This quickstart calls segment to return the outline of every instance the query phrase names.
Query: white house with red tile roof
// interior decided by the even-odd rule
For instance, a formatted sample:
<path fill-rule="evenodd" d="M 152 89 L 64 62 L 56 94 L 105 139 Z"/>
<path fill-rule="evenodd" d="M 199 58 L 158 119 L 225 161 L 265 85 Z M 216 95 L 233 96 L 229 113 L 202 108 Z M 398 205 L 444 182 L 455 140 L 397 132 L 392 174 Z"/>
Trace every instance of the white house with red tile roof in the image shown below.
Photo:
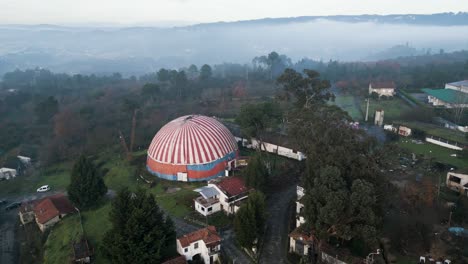
<path fill-rule="evenodd" d="M 64 194 L 58 194 L 56 195 L 50 196 L 33 203 L 33 208 L 35 220 L 39 227 L 43 232 L 48 228 L 52 226 L 59 221 L 68 214 L 76 212 L 75 208 Z"/>
<path fill-rule="evenodd" d="M 386 96 L 390 97 L 395 95 L 396 94 L 395 89 L 396 91 L 396 86 L 394 82 L 392 81 L 388 82 L 371 82 L 369 85 L 369 94 L 376 93 L 380 96 Z"/>
<path fill-rule="evenodd" d="M 219 255 L 221 244 L 221 238 L 217 232 L 215 226 L 210 226 L 185 235 L 181 237 L 177 238 L 177 249 L 178 253 L 184 256 L 187 261 L 192 260 L 197 254 L 203 259 L 204 263 L 212 263 L 219 262 Z"/>
<path fill-rule="evenodd" d="M 205 216 L 221 211 L 224 211 L 228 214 L 234 214 L 239 208 L 241 202 L 247 198 L 251 190 L 250 188 L 246 187 L 244 180 L 238 176 L 233 176 L 229 177 L 222 177 L 209 181 L 208 185 L 204 187 L 195 190 L 202 195 L 194 200 L 196 211 Z"/>

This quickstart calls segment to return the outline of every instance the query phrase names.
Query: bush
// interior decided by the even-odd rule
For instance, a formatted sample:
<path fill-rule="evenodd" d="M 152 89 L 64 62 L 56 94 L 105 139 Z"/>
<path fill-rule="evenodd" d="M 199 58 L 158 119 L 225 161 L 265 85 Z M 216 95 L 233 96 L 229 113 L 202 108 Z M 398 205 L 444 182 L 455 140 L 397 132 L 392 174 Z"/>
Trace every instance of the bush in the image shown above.
<path fill-rule="evenodd" d="M 386 139 L 387 141 L 391 142 L 395 142 L 399 140 L 399 135 L 396 133 L 389 131 L 385 131 Z"/>

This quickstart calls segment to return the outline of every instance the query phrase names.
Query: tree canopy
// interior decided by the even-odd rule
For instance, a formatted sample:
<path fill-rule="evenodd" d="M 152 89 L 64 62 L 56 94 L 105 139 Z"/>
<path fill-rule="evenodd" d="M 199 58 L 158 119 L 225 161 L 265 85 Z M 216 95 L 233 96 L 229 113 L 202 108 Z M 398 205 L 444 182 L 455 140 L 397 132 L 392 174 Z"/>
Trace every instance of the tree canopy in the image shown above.
<path fill-rule="evenodd" d="M 85 156 L 81 155 L 74 165 L 71 174 L 71 181 L 68 187 L 68 194 L 72 202 L 81 208 L 87 208 L 96 204 L 107 192 L 107 188 L 100 173 L 100 170 L 94 165 L 92 161 Z"/>
<path fill-rule="evenodd" d="M 236 235 L 237 240 L 241 246 L 250 249 L 254 244 L 255 240 L 259 238 L 263 234 L 266 217 L 265 210 L 265 197 L 260 191 L 255 191 L 250 193 L 248 198 L 246 202 L 242 204 L 240 208 L 237 212 L 235 216 L 234 223 L 234 228 Z"/>
<path fill-rule="evenodd" d="M 278 78 L 278 82 L 283 86 L 287 100 L 293 99 L 295 103 L 295 109 L 289 113 L 288 134 L 306 155 L 302 184 L 305 189 L 305 195 L 304 200 L 306 225 L 316 236 L 321 241 L 325 241 L 330 237 L 346 240 L 358 239 L 369 244 L 375 243 L 376 231 L 379 225 L 379 201 L 374 194 L 384 186 L 384 180 L 378 180 L 379 171 L 374 154 L 376 146 L 375 141 L 359 130 L 354 129 L 348 124 L 349 116 L 337 107 L 328 105 L 326 101 L 333 100 L 333 95 L 329 90 L 329 82 L 321 79 L 317 72 L 305 70 L 305 76 L 291 70 L 286 70 L 284 74 Z"/>
<path fill-rule="evenodd" d="M 246 185 L 253 188 L 264 192 L 267 185 L 269 173 L 262 159 L 262 156 L 258 153 L 257 153 L 251 157 L 247 166 L 244 171 Z"/>
<path fill-rule="evenodd" d="M 203 80 L 207 80 L 211 78 L 212 76 L 212 68 L 208 64 L 204 64 L 200 69 L 200 79 Z"/>
<path fill-rule="evenodd" d="M 245 137 L 252 138 L 262 139 L 264 133 L 268 131 L 272 131 L 281 122 L 282 116 L 282 111 L 280 107 L 276 104 L 272 102 L 263 102 L 265 103 L 253 104 L 246 104 L 242 105 L 239 113 L 236 118 L 236 122 L 240 125 L 241 132 Z"/>
<path fill-rule="evenodd" d="M 112 226 L 110 230 L 105 234 L 103 241 L 103 250 L 112 263 L 159 263 L 176 255 L 176 235 L 173 223 L 171 219 L 163 214 L 156 202 L 153 194 L 146 194 L 144 190 L 140 189 L 135 193 L 132 193 L 127 189 L 120 190 L 112 203 L 112 208 L 109 216 Z"/>

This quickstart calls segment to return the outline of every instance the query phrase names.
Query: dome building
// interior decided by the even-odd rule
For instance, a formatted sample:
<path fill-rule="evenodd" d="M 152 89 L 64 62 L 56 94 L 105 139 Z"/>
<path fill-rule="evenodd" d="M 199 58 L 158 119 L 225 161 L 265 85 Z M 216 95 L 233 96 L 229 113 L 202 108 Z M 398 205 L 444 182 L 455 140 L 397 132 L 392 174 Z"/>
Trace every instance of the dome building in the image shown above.
<path fill-rule="evenodd" d="M 160 129 L 153 139 L 149 147 L 147 154 L 147 168 L 150 173 L 157 176 L 168 180 L 189 181 L 206 181 L 224 175 L 226 169 L 234 166 L 238 153 L 237 143 L 234 137 L 226 127 L 214 118 L 200 115 L 189 115 L 180 117 L 168 123 Z"/>

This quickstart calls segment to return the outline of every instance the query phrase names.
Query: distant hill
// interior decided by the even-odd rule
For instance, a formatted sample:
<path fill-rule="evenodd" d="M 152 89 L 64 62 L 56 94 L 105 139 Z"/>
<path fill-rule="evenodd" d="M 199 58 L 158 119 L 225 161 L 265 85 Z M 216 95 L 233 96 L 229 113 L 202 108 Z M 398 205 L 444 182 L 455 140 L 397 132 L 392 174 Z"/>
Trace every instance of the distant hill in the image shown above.
<path fill-rule="evenodd" d="M 215 26 L 261 24 L 281 24 L 290 23 L 313 22 L 322 19 L 340 22 L 353 23 L 371 22 L 376 23 L 401 24 L 416 25 L 426 25 L 451 26 L 468 25 L 468 12 L 461 12 L 455 13 L 451 12 L 449 13 L 425 14 L 406 14 L 384 15 L 346 15 L 324 16 L 306 16 L 282 18 L 266 18 L 260 19 L 229 22 L 206 23 L 189 26 L 187 27 L 206 27 Z"/>
<path fill-rule="evenodd" d="M 238 63 L 249 63 L 254 57 L 264 55 L 274 50 L 295 60 L 306 58 L 326 61 L 331 59 L 343 61 L 376 60 L 435 53 L 443 50 L 448 53 L 459 50 L 468 50 L 468 13 L 442 13 L 429 15 L 383 15 L 337 16 L 310 16 L 290 18 L 270 18 L 243 21 L 211 23 L 180 27 L 106 27 L 98 26 L 74 27 L 55 25 L 0 25 L 0 76 L 10 70 L 40 67 L 47 68 L 55 72 L 80 73 L 97 73 L 106 74 L 117 72 L 127 75 L 153 72 L 162 67 L 178 68 L 192 64 L 200 66 L 205 63 L 212 64 L 227 62 Z"/>

